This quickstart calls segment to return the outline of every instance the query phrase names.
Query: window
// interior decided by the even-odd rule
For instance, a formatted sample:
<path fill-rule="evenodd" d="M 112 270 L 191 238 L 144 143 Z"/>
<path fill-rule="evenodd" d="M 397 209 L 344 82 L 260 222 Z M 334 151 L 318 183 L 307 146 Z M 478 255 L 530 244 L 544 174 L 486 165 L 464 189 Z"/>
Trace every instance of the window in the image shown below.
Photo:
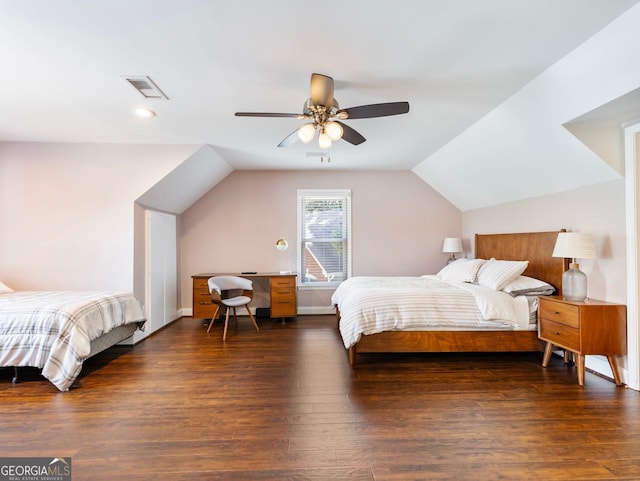
<path fill-rule="evenodd" d="M 351 225 L 351 190 L 314 190 L 300 189 L 298 193 L 298 261 L 299 282 L 301 286 L 326 287 L 336 286 L 342 281 L 351 276 L 351 243 L 350 239 Z"/>

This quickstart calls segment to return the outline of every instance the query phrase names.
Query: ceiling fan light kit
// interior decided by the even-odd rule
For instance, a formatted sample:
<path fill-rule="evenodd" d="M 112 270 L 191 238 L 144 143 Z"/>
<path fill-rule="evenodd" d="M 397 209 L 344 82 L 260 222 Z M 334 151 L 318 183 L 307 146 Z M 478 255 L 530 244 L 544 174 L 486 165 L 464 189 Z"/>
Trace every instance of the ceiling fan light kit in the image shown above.
<path fill-rule="evenodd" d="M 286 147 L 298 140 L 306 144 L 312 141 L 318 131 L 318 144 L 320 148 L 325 150 L 330 148 L 333 142 L 342 139 L 354 145 L 359 145 L 367 140 L 354 129 L 343 123 L 339 120 L 371 118 L 403 114 L 409 112 L 409 102 L 396 102 L 373 104 L 341 109 L 337 101 L 334 97 L 334 83 L 333 78 L 322 74 L 312 73 L 310 87 L 311 97 L 305 102 L 302 114 L 284 113 L 249 112 L 236 112 L 235 116 L 271 117 L 305 119 L 311 121 L 297 129 L 279 143 L 277 147 Z"/>
<path fill-rule="evenodd" d="M 330 148 L 332 144 L 332 141 L 329 135 L 326 133 L 324 128 L 322 128 L 318 137 L 318 144 L 320 148 L 325 150 Z"/>
<path fill-rule="evenodd" d="M 306 144 L 310 142 L 314 138 L 316 129 L 316 125 L 313 123 L 307 123 L 298 129 L 297 134 L 300 141 Z"/>

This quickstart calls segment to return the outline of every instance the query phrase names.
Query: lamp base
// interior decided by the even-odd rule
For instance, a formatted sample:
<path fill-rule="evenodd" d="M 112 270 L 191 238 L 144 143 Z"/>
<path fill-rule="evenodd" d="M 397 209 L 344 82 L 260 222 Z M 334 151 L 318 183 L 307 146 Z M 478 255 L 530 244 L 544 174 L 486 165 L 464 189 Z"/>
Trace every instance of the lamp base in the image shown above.
<path fill-rule="evenodd" d="M 584 301 L 587 297 L 587 278 L 586 274 L 579 270 L 579 264 L 575 263 L 571 263 L 569 269 L 562 274 L 562 293 L 564 298 L 573 301 Z"/>
<path fill-rule="evenodd" d="M 451 262 L 455 262 L 457 260 L 454 253 L 451 253 L 450 257 L 447 261 L 447 265 L 453 263 Z"/>

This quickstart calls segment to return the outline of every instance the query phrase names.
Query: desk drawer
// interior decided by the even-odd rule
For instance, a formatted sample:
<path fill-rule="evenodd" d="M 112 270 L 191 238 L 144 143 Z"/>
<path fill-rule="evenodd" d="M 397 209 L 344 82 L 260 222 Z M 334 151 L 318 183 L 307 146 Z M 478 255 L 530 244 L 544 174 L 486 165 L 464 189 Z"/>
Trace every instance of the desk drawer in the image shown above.
<path fill-rule="evenodd" d="M 540 302 L 540 318 L 546 319 L 572 327 L 579 328 L 580 324 L 579 308 L 577 306 L 541 299 Z"/>
<path fill-rule="evenodd" d="M 275 289 L 271 291 L 271 303 L 296 303 L 296 293 L 295 289 Z"/>
<path fill-rule="evenodd" d="M 278 288 L 290 288 L 295 289 L 296 285 L 296 280 L 295 276 L 275 276 L 271 278 L 271 286 L 272 290 Z"/>
<path fill-rule="evenodd" d="M 270 292 L 271 302 L 271 317 L 295 317 L 297 314 L 297 295 L 296 280 L 295 276 L 275 276 L 271 278 Z"/>
<path fill-rule="evenodd" d="M 193 300 L 194 304 L 211 304 L 212 302 L 211 296 L 208 290 L 200 289 L 194 289 L 193 292 Z"/>
<path fill-rule="evenodd" d="M 193 288 L 194 290 L 199 289 L 204 289 L 208 292 L 209 291 L 208 286 L 208 279 L 206 278 L 194 278 L 193 281 Z"/>
<path fill-rule="evenodd" d="M 540 330 L 540 337 L 556 345 L 564 347 L 578 352 L 581 351 L 580 344 L 580 330 L 576 328 L 572 327 L 546 319 L 541 319 L 539 324 Z"/>
<path fill-rule="evenodd" d="M 208 319 L 212 317 L 214 312 L 215 312 L 216 306 L 212 301 L 208 286 L 208 278 L 193 278 L 192 301 L 192 316 L 195 318 L 203 318 Z"/>
<path fill-rule="evenodd" d="M 272 318 L 287 317 L 295 317 L 297 314 L 297 308 L 296 304 L 295 299 L 276 299 L 272 298 L 271 303 L 271 311 L 270 313 Z"/>

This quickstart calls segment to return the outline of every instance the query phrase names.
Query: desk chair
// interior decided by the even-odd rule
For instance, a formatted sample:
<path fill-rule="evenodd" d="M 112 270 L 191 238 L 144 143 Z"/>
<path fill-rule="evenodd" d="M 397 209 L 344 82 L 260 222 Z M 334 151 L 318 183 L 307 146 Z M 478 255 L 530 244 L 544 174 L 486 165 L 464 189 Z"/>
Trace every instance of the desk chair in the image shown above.
<path fill-rule="evenodd" d="M 252 281 L 245 278 L 234 276 L 216 276 L 208 279 L 208 285 L 212 298 L 213 303 L 217 305 L 206 333 L 210 332 L 221 305 L 226 306 L 226 315 L 223 336 L 223 341 L 226 340 L 227 331 L 230 314 L 232 308 L 237 327 L 237 317 L 236 308 L 244 305 L 257 331 L 259 331 L 259 328 L 254 317 L 250 311 L 248 305 L 253 298 Z"/>

